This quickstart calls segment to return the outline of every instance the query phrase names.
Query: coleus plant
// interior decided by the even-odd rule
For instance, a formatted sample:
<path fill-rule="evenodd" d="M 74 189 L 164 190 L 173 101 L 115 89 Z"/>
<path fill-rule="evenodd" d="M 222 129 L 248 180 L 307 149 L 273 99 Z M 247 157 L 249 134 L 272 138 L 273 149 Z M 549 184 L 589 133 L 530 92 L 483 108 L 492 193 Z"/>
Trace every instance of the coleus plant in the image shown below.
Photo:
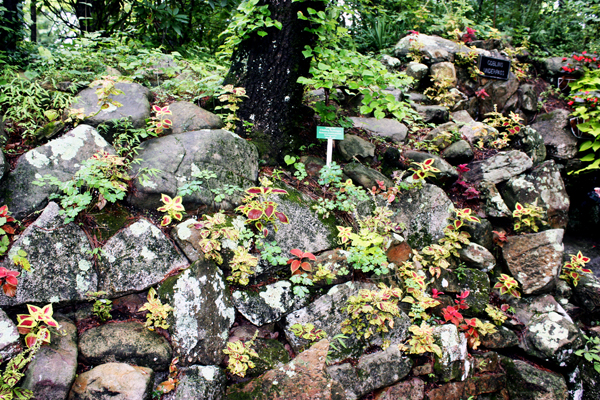
<path fill-rule="evenodd" d="M 168 314 L 174 310 L 169 304 L 163 304 L 157 296 L 156 290 L 154 288 L 150 288 L 147 298 L 147 302 L 137 311 L 147 311 L 145 326 L 152 331 L 156 328 L 168 329 L 170 326 L 167 322 Z"/>
<path fill-rule="evenodd" d="M 51 334 L 49 328 L 59 329 L 58 323 L 52 318 L 53 312 L 52 304 L 49 304 L 41 308 L 36 306 L 27 304 L 29 314 L 18 314 L 17 319 L 18 323 L 17 328 L 20 333 L 25 335 L 25 343 L 30 349 L 36 342 L 39 339 L 46 343 L 50 343 Z"/>
<path fill-rule="evenodd" d="M 297 323 L 290 326 L 290 331 L 296 336 L 303 339 L 309 340 L 310 342 L 314 342 L 324 338 L 328 335 L 321 329 L 316 328 L 313 323 L 308 323 L 304 325 Z"/>
<path fill-rule="evenodd" d="M 251 340 L 244 342 L 240 340 L 233 342 L 227 342 L 227 348 L 222 351 L 229 356 L 228 361 L 228 369 L 231 373 L 245 378 L 246 373 L 249 368 L 255 368 L 255 363 L 251 361 L 251 357 L 258 358 L 258 355 L 252 347 L 256 338 L 258 333 L 258 328 Z"/>
<path fill-rule="evenodd" d="M 271 187 L 272 183 L 265 178 L 260 182 L 264 185 L 260 187 L 252 187 L 246 190 L 246 197 L 242 200 L 244 204 L 235 209 L 247 217 L 249 223 L 254 223 L 256 229 L 266 237 L 269 233 L 265 225 L 271 222 L 276 233 L 278 231 L 277 220 L 283 224 L 289 224 L 289 219 L 285 213 L 277 211 L 278 204 L 268 198 L 273 194 L 288 194 L 287 190 Z"/>
<path fill-rule="evenodd" d="M 289 251 L 297 258 L 291 258 L 286 262 L 291 265 L 291 270 L 292 274 L 301 273 L 303 269 L 303 271 L 310 272 L 312 268 L 308 260 L 316 261 L 316 257 L 312 253 L 308 252 L 304 252 L 298 249 L 293 249 Z"/>
<path fill-rule="evenodd" d="M 418 162 L 413 162 L 414 167 L 408 169 L 413 172 L 412 179 L 415 181 L 421 181 L 429 177 L 434 177 L 436 173 L 442 172 L 437 168 L 433 167 L 435 160 L 432 158 L 424 161 L 420 163 Z"/>
<path fill-rule="evenodd" d="M 16 293 L 18 282 L 17 278 L 20 274 L 20 272 L 16 271 L 9 270 L 4 267 L 0 267 L 0 284 L 2 287 L 3 291 L 6 296 L 13 297 L 17 294 Z"/>
<path fill-rule="evenodd" d="M 499 289 L 501 295 L 508 293 L 516 298 L 520 298 L 522 296 L 517 289 L 519 285 L 515 279 L 510 276 L 505 274 L 500 274 L 502 275 L 498 278 L 498 282 L 494 285 L 493 289 Z"/>
<path fill-rule="evenodd" d="M 174 199 L 165 194 L 161 194 L 161 200 L 164 205 L 156 209 L 161 212 L 166 213 L 163 217 L 161 221 L 161 226 L 166 226 L 170 224 L 174 218 L 179 221 L 182 219 L 185 209 L 182 203 L 182 197 L 177 195 Z"/>
<path fill-rule="evenodd" d="M 422 354 L 426 352 L 430 352 L 435 353 L 438 357 L 442 358 L 442 352 L 441 347 L 434 343 L 434 339 L 433 335 L 434 327 L 430 326 L 423 320 L 419 326 L 416 325 L 412 325 L 408 328 L 412 335 L 408 342 L 410 354 Z"/>
<path fill-rule="evenodd" d="M 577 256 L 572 254 L 569 256 L 571 257 L 569 262 L 567 262 L 563 265 L 562 274 L 560 278 L 570 282 L 575 286 L 577 286 L 582 274 L 588 274 L 592 273 L 592 270 L 583 267 L 590 261 L 590 258 L 583 256 L 581 252 L 578 252 Z"/>
<path fill-rule="evenodd" d="M 255 272 L 254 269 L 258 264 L 258 258 L 250 254 L 246 248 L 242 246 L 238 246 L 238 248 L 234 251 L 234 255 L 229 264 L 232 270 L 232 274 L 226 280 L 243 285 L 247 285 L 249 282 L 249 277 Z"/>
<path fill-rule="evenodd" d="M 14 228 L 8 225 L 7 224 L 16 220 L 9 215 L 8 207 L 5 205 L 0 208 L 0 256 L 4 255 L 8 249 L 9 241 L 8 234 L 14 234 Z"/>
<path fill-rule="evenodd" d="M 169 110 L 169 106 L 161 107 L 154 104 L 152 108 L 155 113 L 155 116 L 151 118 L 149 122 L 152 127 L 148 129 L 156 134 L 162 133 L 165 129 L 169 129 L 172 125 L 172 121 L 164 116 L 169 115 L 173 113 Z"/>

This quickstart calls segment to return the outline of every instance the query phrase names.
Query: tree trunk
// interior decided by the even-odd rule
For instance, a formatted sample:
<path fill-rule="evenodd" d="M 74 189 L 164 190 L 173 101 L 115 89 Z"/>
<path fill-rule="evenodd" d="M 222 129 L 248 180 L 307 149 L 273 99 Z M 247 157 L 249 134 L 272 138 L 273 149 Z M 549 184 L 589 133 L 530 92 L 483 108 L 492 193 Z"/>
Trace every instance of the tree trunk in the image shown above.
<path fill-rule="evenodd" d="M 320 1 L 300 2 L 292 3 L 292 0 L 264 0 L 263 4 L 268 4 L 272 19 L 280 21 L 283 29 L 269 28 L 266 36 L 260 37 L 255 33 L 241 43 L 232 55 L 232 65 L 224 83 L 245 88 L 248 98 L 243 101 L 237 113 L 239 118 L 236 133 L 250 137 L 257 146 L 262 159 L 272 164 L 283 158 L 283 148 L 293 148 L 295 144 L 293 130 L 301 115 L 302 106 L 303 86 L 297 83 L 299 76 L 308 76 L 310 65 L 310 58 L 305 58 L 302 53 L 305 45 L 312 45 L 315 38 L 313 34 L 305 31 L 308 26 L 307 21 L 299 20 L 297 16 L 299 10 L 306 16 L 308 6 L 317 10 L 324 10 L 324 3 Z M 251 131 L 247 133 L 243 126 L 242 121 L 253 123 Z"/>

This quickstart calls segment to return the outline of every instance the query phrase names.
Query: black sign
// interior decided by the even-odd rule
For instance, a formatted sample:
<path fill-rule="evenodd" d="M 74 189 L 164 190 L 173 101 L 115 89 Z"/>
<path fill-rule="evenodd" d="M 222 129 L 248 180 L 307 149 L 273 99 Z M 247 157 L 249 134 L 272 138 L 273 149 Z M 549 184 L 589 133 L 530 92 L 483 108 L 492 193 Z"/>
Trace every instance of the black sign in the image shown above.
<path fill-rule="evenodd" d="M 478 68 L 482 73 L 484 77 L 492 78 L 497 79 L 508 80 L 510 69 L 510 61 L 502 59 L 494 58 L 480 55 Z"/>

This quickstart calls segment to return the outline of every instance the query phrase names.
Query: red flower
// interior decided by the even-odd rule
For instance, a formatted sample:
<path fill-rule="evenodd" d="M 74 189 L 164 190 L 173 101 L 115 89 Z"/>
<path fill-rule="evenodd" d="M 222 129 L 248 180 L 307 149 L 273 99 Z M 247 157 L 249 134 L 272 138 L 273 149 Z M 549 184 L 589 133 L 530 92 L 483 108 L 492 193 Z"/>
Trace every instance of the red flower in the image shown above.
<path fill-rule="evenodd" d="M 581 53 L 585 55 L 587 52 L 588 51 L 584 51 Z"/>
<path fill-rule="evenodd" d="M 489 97 L 489 93 L 488 95 L 484 88 L 483 88 L 480 90 L 475 92 L 476 96 L 481 99 L 486 99 L 484 98 Z"/>
<path fill-rule="evenodd" d="M 567 61 L 567 57 L 563 57 L 562 60 L 563 61 Z"/>
<path fill-rule="evenodd" d="M 569 101 L 567 104 L 570 106 L 574 104 L 574 101 Z"/>
<path fill-rule="evenodd" d="M 445 293 L 437 290 L 438 289 L 433 288 L 432 291 L 432 296 L 435 300 L 436 297 L 437 299 L 439 295 L 443 295 Z"/>

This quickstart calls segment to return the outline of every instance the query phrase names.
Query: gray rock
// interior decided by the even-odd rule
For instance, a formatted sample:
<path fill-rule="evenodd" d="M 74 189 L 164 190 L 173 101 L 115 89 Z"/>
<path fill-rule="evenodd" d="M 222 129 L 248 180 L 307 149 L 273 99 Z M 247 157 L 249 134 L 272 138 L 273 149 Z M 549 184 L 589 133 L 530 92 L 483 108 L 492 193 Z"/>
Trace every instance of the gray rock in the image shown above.
<path fill-rule="evenodd" d="M 414 104 L 429 105 L 431 104 L 431 100 L 425 95 L 422 93 L 414 92 L 410 92 L 406 94 L 407 99 L 410 104 Z"/>
<path fill-rule="evenodd" d="M 381 56 L 381 63 L 386 66 L 393 69 L 398 68 L 402 65 L 401 61 L 398 59 L 385 54 Z"/>
<path fill-rule="evenodd" d="M 327 368 L 327 371 L 332 378 L 342 384 L 345 389 L 347 399 L 357 399 L 374 390 L 394 384 L 407 376 L 411 369 L 412 365 L 412 360 L 402 355 L 397 346 L 390 346 L 384 351 L 371 354 L 360 357 L 357 364 L 354 366 L 349 363 L 335 365 Z"/>
<path fill-rule="evenodd" d="M 536 120 L 530 127 L 540 133 L 543 138 L 546 148 L 548 157 L 561 161 L 565 161 L 574 158 L 578 151 L 577 144 L 577 140 L 572 134 L 570 130 L 569 117 L 569 111 L 561 109 L 557 109 L 547 114 L 539 115 Z"/>
<path fill-rule="evenodd" d="M 518 345 L 519 341 L 517 335 L 511 330 L 503 326 L 496 326 L 496 331 L 493 333 L 481 336 L 481 345 L 486 348 L 491 349 L 497 349 L 513 347 Z"/>
<path fill-rule="evenodd" d="M 508 110 L 508 104 L 510 104 L 510 100 L 517 92 L 519 85 L 519 81 L 511 71 L 508 80 L 486 79 L 482 79 L 483 88 L 489 96 L 484 100 L 480 101 L 481 105 L 481 113 L 484 115 L 490 112 L 494 111 L 494 105 L 499 105 L 498 111 L 503 112 Z M 514 98 L 518 100 L 518 95 Z"/>
<path fill-rule="evenodd" d="M 147 289 L 161 281 L 168 272 L 184 268 L 189 265 L 187 259 L 179 251 L 162 231 L 145 219 L 141 219 L 110 238 L 103 247 L 103 257 L 98 261 L 99 277 L 99 289 L 107 292 L 109 297 L 116 297 Z"/>
<path fill-rule="evenodd" d="M 579 361 L 573 352 L 584 345 L 581 333 L 565 310 L 549 294 L 534 300 L 527 310 L 532 315 L 524 321 L 526 329 L 521 346 L 526 353 L 560 367 L 571 365 Z"/>
<path fill-rule="evenodd" d="M 453 204 L 442 189 L 436 186 L 425 183 L 422 189 L 416 189 L 409 191 L 404 191 L 399 194 L 397 202 L 392 203 L 391 208 L 395 213 L 391 218 L 395 224 L 403 224 L 405 227 L 403 234 L 412 248 L 421 248 L 436 241 L 444 236 L 443 230 L 448 224 L 448 219 L 452 217 Z"/>
<path fill-rule="evenodd" d="M 484 139 L 489 137 L 498 135 L 498 131 L 494 128 L 481 122 L 474 122 L 469 122 L 462 126 L 459 132 L 460 132 L 461 136 L 466 138 L 471 144 L 477 144 L 480 139 Z"/>
<path fill-rule="evenodd" d="M 78 375 L 73 385 L 69 394 L 69 400 L 150 400 L 152 391 L 152 385 L 154 373 L 151 369 L 144 367 L 131 366 L 127 364 L 119 363 L 108 363 L 96 367 L 91 370 Z"/>
<path fill-rule="evenodd" d="M 177 134 L 192 131 L 196 131 L 204 129 L 217 129 L 221 128 L 223 124 L 219 116 L 205 110 L 192 103 L 184 101 L 179 101 L 169 105 L 169 109 L 171 112 L 170 118 L 172 121 L 171 132 Z"/>
<path fill-rule="evenodd" d="M 337 150 L 344 161 L 349 161 L 356 157 L 364 159 L 374 157 L 375 145 L 355 135 L 345 135 L 344 140 L 337 142 Z"/>
<path fill-rule="evenodd" d="M 24 380 L 21 386 L 32 391 L 36 400 L 53 400 L 66 399 L 76 376 L 77 368 L 77 330 L 74 324 L 68 318 L 56 317 L 56 321 L 61 325 L 60 334 L 52 334 L 50 344 L 42 346 L 27 368 Z"/>
<path fill-rule="evenodd" d="M 285 335 L 292 348 L 297 352 L 308 344 L 307 340 L 297 337 L 291 332 L 290 327 L 297 323 L 304 325 L 311 322 L 317 329 L 321 329 L 331 338 L 341 333 L 341 323 L 349 317 L 345 312 L 341 311 L 350 296 L 357 295 L 360 289 L 377 290 L 374 284 L 349 282 L 344 284 L 334 286 L 324 295 L 320 297 L 306 307 L 291 313 L 285 318 L 284 331 Z M 334 362 L 344 359 L 349 356 L 356 357 L 362 354 L 366 345 L 356 337 L 356 333 L 343 340 L 348 348 L 337 346 L 339 350 L 330 349 L 330 357 Z M 385 337 L 391 341 L 392 346 L 402 342 L 407 337 L 410 318 L 401 311 L 401 318 L 394 318 L 394 329 Z M 382 345 L 381 335 L 371 338 L 371 344 Z"/>
<path fill-rule="evenodd" d="M 114 150 L 98 133 L 95 129 L 87 125 L 80 125 L 61 137 L 50 141 L 44 145 L 29 151 L 19 158 L 15 170 L 10 173 L 2 186 L 2 202 L 7 205 L 15 218 L 21 219 L 33 212 L 42 209 L 48 201 L 48 195 L 59 192 L 56 187 L 47 185 L 42 187 L 31 184 L 41 176 L 48 174 L 53 176 L 62 181 L 70 180 L 80 168 L 82 162 L 88 159 L 99 151 L 105 151 L 114 155 Z"/>
<path fill-rule="evenodd" d="M 116 82 L 115 87 L 125 93 L 118 95 L 110 95 L 110 98 L 122 104 L 122 107 L 117 107 L 111 104 L 107 109 L 100 111 L 97 115 L 89 116 L 101 110 L 98 104 L 98 98 L 96 91 L 100 86 L 85 89 L 78 94 L 71 107 L 75 109 L 82 108 L 85 114 L 90 117 L 85 120 L 86 123 L 95 127 L 102 123 L 114 123 L 118 120 L 124 118 L 129 118 L 135 128 L 142 128 L 146 126 L 146 119 L 150 117 L 150 94 L 149 90 L 140 84 L 134 83 Z M 111 140 L 110 136 L 107 140 Z"/>
<path fill-rule="evenodd" d="M 476 122 L 474 120 L 469 113 L 465 110 L 461 110 L 461 111 L 452 112 L 450 115 L 452 120 L 458 124 L 467 124 L 472 122 Z"/>
<path fill-rule="evenodd" d="M 454 379 L 464 380 L 468 376 L 469 367 L 467 347 L 467 340 L 463 333 L 459 333 L 457 327 L 452 324 L 434 326 L 433 336 L 436 344 L 442 349 L 442 357 L 435 356 L 434 370 L 436 374 L 442 381 L 447 382 Z"/>
<path fill-rule="evenodd" d="M 155 168 L 161 171 L 146 182 L 141 182 L 139 177 L 134 180 L 135 194 L 129 195 L 128 202 L 141 208 L 154 210 L 162 205 L 160 198 L 162 193 L 173 197 L 184 184 L 199 180 L 203 182 L 201 190 L 183 198 L 183 203 L 186 208 L 196 208 L 203 204 L 225 209 L 230 209 L 239 204 L 242 195 L 238 194 L 232 196 L 226 195 L 224 200 L 218 204 L 214 204 L 214 194 L 209 190 L 223 188 L 225 184 L 236 185 L 244 189 L 254 185 L 258 175 L 258 153 L 254 145 L 234 134 L 223 130 L 201 130 L 151 139 L 141 144 L 138 157 L 145 161 L 134 166 L 132 172 L 134 176 L 143 168 Z M 193 177 L 203 170 L 211 170 L 218 177 L 209 180 Z"/>
<path fill-rule="evenodd" d="M 502 363 L 507 374 L 506 385 L 511 399 L 513 398 L 523 400 L 561 400 L 569 398 L 567 392 L 567 386 L 565 380 L 562 375 L 546 370 L 539 369 L 522 360 L 512 360 L 502 356 Z"/>
<path fill-rule="evenodd" d="M 471 291 L 465 302 L 469 308 L 461 311 L 462 315 L 469 316 L 485 315 L 484 311 L 489 302 L 490 286 L 490 281 L 486 272 L 481 271 L 470 268 L 463 268 L 463 274 L 460 278 L 455 272 L 451 272 L 447 270 L 443 270 L 439 278 L 436 279 L 432 286 L 438 290 L 443 292 L 449 297 L 453 298 L 464 291 Z"/>
<path fill-rule="evenodd" d="M 396 45 L 394 49 L 394 54 L 398 57 L 406 57 L 411 50 L 417 48 L 419 53 L 423 56 L 424 63 L 431 64 L 446 61 L 454 61 L 454 55 L 458 52 L 469 52 L 468 47 L 440 37 L 421 34 L 415 35 L 411 34 L 401 39 Z"/>
<path fill-rule="evenodd" d="M 511 274 L 519 283 L 525 295 L 547 292 L 553 289 L 562 263 L 563 249 L 562 241 L 564 233 L 564 229 L 555 229 L 537 233 L 509 236 L 507 242 L 502 248 L 502 253 Z"/>
<path fill-rule="evenodd" d="M 236 290 L 232 295 L 233 301 L 237 310 L 254 325 L 259 326 L 278 321 L 284 316 L 292 312 L 305 306 L 308 301 L 308 296 L 302 297 L 298 297 L 293 293 L 292 284 L 286 280 L 282 280 L 275 283 L 268 285 L 259 288 L 258 292 L 244 291 Z"/>
<path fill-rule="evenodd" d="M 574 301 L 576 304 L 581 306 L 590 313 L 596 313 L 600 308 L 600 279 L 592 274 L 582 274 L 581 278 L 577 286 L 573 287 Z"/>
<path fill-rule="evenodd" d="M 524 84 L 519 87 L 521 108 L 526 111 L 533 112 L 537 111 L 537 97 L 534 86 L 530 84 Z"/>
<path fill-rule="evenodd" d="M 453 143 L 442 151 L 441 155 L 449 164 L 453 165 L 457 165 L 467 163 L 473 160 L 474 154 L 470 144 L 465 140 L 460 140 Z"/>
<path fill-rule="evenodd" d="M 460 260 L 465 262 L 468 266 L 476 268 L 484 272 L 488 272 L 492 270 L 496 265 L 496 261 L 494 257 L 489 250 L 482 246 L 478 244 L 472 242 L 468 245 L 462 247 L 459 251 Z"/>
<path fill-rule="evenodd" d="M 502 189 L 502 196 L 509 209 L 514 209 L 517 202 L 522 205 L 535 203 L 546 211 L 547 222 L 551 228 L 560 228 L 564 229 L 567 227 L 570 202 L 566 189 L 559 170 L 552 159 L 543 163 L 528 173 L 511 178 Z"/>
<path fill-rule="evenodd" d="M 440 62 L 431 65 L 430 70 L 432 80 L 437 81 L 449 81 L 453 87 L 456 85 L 457 81 L 456 71 L 454 65 L 450 62 Z"/>
<path fill-rule="evenodd" d="M 389 139 L 393 142 L 400 143 L 405 141 L 409 129 L 403 124 L 394 119 L 385 118 L 378 120 L 374 118 L 350 117 L 354 127 L 364 129 L 372 133 L 373 135 L 383 137 Z"/>
<path fill-rule="evenodd" d="M 464 231 L 470 234 L 470 241 L 480 245 L 491 251 L 494 247 L 493 239 L 493 235 L 494 237 L 492 224 L 485 218 L 478 218 L 481 220 L 478 222 L 470 221 L 466 221 L 463 227 Z"/>
<path fill-rule="evenodd" d="M 563 70 L 563 67 L 567 67 L 569 63 L 573 63 L 574 60 L 569 58 L 563 62 L 563 57 L 551 57 L 544 60 L 542 65 L 543 67 L 543 72 L 549 76 L 553 77 L 566 74 L 566 71 Z"/>
<path fill-rule="evenodd" d="M 524 152 L 532 159 L 533 165 L 538 165 L 546 159 L 546 147 L 542 135 L 530 126 L 523 126 L 518 134 L 514 135 L 512 141 L 514 143 L 519 143 L 515 147 Z"/>
<path fill-rule="evenodd" d="M 463 176 L 466 181 L 474 182 L 483 180 L 491 182 L 495 184 L 505 181 L 524 172 L 532 166 L 532 161 L 524 152 L 514 151 L 500 152 L 484 161 L 477 161 L 469 164 L 470 171 L 466 172 Z"/>
<path fill-rule="evenodd" d="M 226 345 L 230 328 L 233 324 L 235 317 L 235 310 L 221 270 L 213 263 L 202 261 L 197 261 L 189 268 L 175 276 L 167 278 L 160 287 L 158 291 L 161 301 L 171 304 L 174 308 L 170 332 L 174 349 L 180 359 L 181 364 L 185 366 L 193 364 L 216 365 L 220 364 L 225 356 L 222 352 Z"/>
<path fill-rule="evenodd" d="M 179 379 L 179 383 L 175 392 L 174 400 L 196 400 L 200 399 L 207 400 L 223 400 L 227 381 L 226 376 L 223 370 L 217 366 L 204 366 L 194 365 L 187 368 L 183 369 L 183 377 Z"/>
<path fill-rule="evenodd" d="M 393 187 L 395 182 L 378 171 L 370 168 L 357 162 L 352 162 L 345 165 L 343 169 L 344 173 L 353 180 L 356 185 L 364 187 L 366 189 L 370 189 L 374 186 L 378 186 L 377 181 L 383 181 L 386 187 Z"/>
<path fill-rule="evenodd" d="M 435 174 L 435 180 L 443 183 L 455 181 L 458 177 L 458 173 L 455 168 L 442 158 L 437 155 L 424 152 L 408 150 L 403 153 L 406 158 L 412 162 L 417 162 L 421 163 L 428 159 L 434 159 L 433 166 L 434 167 L 441 171 Z"/>
<path fill-rule="evenodd" d="M 581 362 L 569 377 L 568 381 L 572 386 L 576 386 L 579 382 L 581 386 L 580 389 L 583 393 L 581 400 L 595 400 L 600 398 L 600 375 L 595 369 L 593 363 L 585 362 Z M 576 389 L 574 398 L 580 391 Z"/>
<path fill-rule="evenodd" d="M 417 83 L 427 76 L 429 72 L 427 65 L 415 62 L 410 62 L 407 66 L 405 72 L 407 76 L 411 77 L 417 81 Z"/>
<path fill-rule="evenodd" d="M 449 112 L 447 107 L 436 105 L 413 105 L 413 107 L 422 118 L 425 123 L 434 123 L 439 124 L 447 122 L 449 118 Z"/>
<path fill-rule="evenodd" d="M 167 340 L 156 332 L 151 331 L 139 322 L 125 322 L 123 323 L 111 323 L 89 329 L 82 334 L 79 341 L 80 358 L 87 364 L 96 365 L 112 362 L 121 362 L 150 368 L 156 371 L 166 371 L 172 359 L 172 350 Z"/>
<path fill-rule="evenodd" d="M 481 181 L 478 186 L 480 192 L 481 198 L 485 200 L 484 207 L 484 212 L 488 217 L 497 218 L 508 218 L 512 217 L 512 212 L 507 206 L 494 183 L 486 181 Z"/>
<path fill-rule="evenodd" d="M 11 320 L 1 308 L 0 311 L 0 360 L 5 361 L 10 359 L 21 352 L 20 337 L 15 324 Z"/>
<path fill-rule="evenodd" d="M 85 292 L 97 290 L 97 277 L 91 254 L 92 248 L 83 230 L 73 223 L 64 225 L 64 218 L 58 214 L 59 208 L 56 203 L 51 202 L 37 220 L 26 229 L 14 243 L 3 266 L 8 269 L 18 269 L 21 273 L 15 297 L 0 296 L 0 305 L 18 305 L 28 303 L 68 303 L 86 299 Z M 19 250 L 23 250 L 27 253 L 26 257 L 32 267 L 29 273 L 14 265 L 12 258 Z"/>
<path fill-rule="evenodd" d="M 426 397 L 424 392 L 425 383 L 419 377 L 414 377 L 400 382 L 390 387 L 382 389 L 381 393 L 377 398 L 377 400 L 422 400 Z"/>

